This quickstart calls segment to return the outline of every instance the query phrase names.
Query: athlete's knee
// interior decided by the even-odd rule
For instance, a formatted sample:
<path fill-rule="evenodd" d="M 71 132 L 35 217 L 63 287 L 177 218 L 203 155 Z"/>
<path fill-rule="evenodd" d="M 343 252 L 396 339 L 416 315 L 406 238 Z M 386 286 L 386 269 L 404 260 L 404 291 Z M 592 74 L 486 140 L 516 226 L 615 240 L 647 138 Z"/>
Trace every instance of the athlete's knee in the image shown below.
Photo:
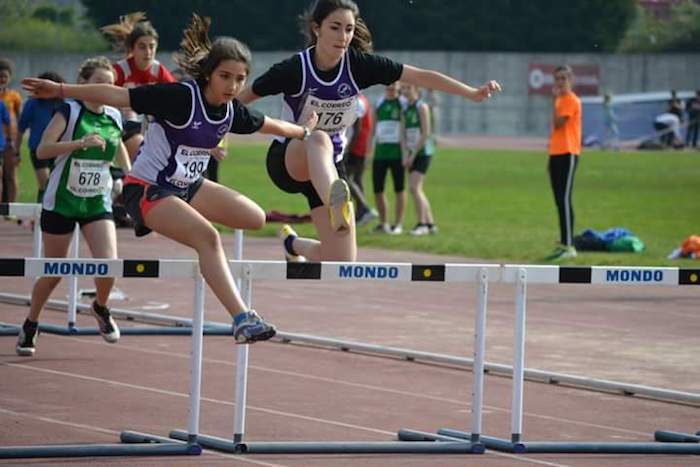
<path fill-rule="evenodd" d="M 257 205 L 251 208 L 250 212 L 245 215 L 244 219 L 241 220 L 240 228 L 248 230 L 258 230 L 264 227 L 266 222 L 266 216 L 264 211 Z"/>
<path fill-rule="evenodd" d="M 193 246 L 197 251 L 218 249 L 222 247 L 219 232 L 210 224 L 197 230 L 193 240 Z"/>
<path fill-rule="evenodd" d="M 311 144 L 315 145 L 328 147 L 332 147 L 332 142 L 329 135 L 325 132 L 320 130 L 313 130 L 307 139 L 307 144 Z"/>

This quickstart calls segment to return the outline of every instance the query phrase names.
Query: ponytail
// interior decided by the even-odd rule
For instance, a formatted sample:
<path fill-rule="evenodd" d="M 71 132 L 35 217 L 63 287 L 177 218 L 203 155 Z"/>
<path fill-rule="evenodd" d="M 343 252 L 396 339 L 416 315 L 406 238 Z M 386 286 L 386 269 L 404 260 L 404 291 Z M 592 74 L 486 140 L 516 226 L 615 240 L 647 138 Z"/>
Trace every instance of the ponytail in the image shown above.
<path fill-rule="evenodd" d="M 234 60 L 245 64 L 249 74 L 252 57 L 249 48 L 244 44 L 236 39 L 229 37 L 219 37 L 212 43 L 209 38 L 208 34 L 211 22 L 210 17 L 202 17 L 193 12 L 191 22 L 183 32 L 183 38 L 180 44 L 180 50 L 174 54 L 173 58 L 177 65 L 189 75 L 199 81 L 206 81 L 223 60 Z"/>
<path fill-rule="evenodd" d="M 150 22 L 146 20 L 146 16 L 145 12 L 134 12 L 120 17 L 119 22 L 117 23 L 105 26 L 99 29 L 106 35 L 109 36 L 116 51 L 129 53 L 134 48 L 136 41 L 141 37 L 146 36 L 153 37 L 157 42 L 159 37 L 157 32 Z"/>

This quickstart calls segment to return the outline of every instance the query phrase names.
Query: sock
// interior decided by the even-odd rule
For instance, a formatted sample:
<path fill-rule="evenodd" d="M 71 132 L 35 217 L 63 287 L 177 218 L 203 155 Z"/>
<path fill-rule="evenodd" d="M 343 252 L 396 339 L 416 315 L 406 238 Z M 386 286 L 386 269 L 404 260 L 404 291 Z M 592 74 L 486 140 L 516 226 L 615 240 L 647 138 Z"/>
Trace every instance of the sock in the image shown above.
<path fill-rule="evenodd" d="M 293 241 L 298 237 L 294 235 L 289 235 L 285 238 L 284 243 L 284 245 L 286 250 L 289 254 L 294 256 L 298 256 L 298 255 L 293 248 Z"/>
<path fill-rule="evenodd" d="M 93 308 L 99 313 L 104 313 L 109 311 L 109 308 L 105 306 L 103 306 L 97 303 L 97 301 L 94 301 L 93 304 Z"/>
<path fill-rule="evenodd" d="M 23 324 L 23 328 L 25 329 L 32 330 L 37 328 L 38 326 L 38 321 L 32 321 L 27 318 Z"/>

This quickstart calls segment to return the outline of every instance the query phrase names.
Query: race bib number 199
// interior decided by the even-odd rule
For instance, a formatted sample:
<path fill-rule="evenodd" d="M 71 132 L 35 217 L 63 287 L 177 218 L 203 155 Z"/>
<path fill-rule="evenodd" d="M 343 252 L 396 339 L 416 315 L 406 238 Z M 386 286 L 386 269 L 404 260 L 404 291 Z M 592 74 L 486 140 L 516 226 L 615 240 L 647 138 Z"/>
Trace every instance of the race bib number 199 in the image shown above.
<path fill-rule="evenodd" d="M 176 164 L 176 168 L 172 176 L 167 180 L 174 185 L 185 188 L 197 180 L 198 180 L 202 173 L 207 169 L 210 157 L 210 149 L 204 148 L 198 148 L 181 145 L 177 148 L 175 156 Z"/>

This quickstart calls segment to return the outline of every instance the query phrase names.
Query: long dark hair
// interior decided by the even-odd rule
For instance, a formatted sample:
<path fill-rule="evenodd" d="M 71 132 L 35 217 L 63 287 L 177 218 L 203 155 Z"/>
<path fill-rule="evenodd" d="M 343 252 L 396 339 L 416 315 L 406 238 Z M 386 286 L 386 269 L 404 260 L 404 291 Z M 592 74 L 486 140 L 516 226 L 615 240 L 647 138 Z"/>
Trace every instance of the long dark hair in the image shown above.
<path fill-rule="evenodd" d="M 249 73 L 252 59 L 251 53 L 248 47 L 239 40 L 229 37 L 218 37 L 213 43 L 209 40 L 208 33 L 211 21 L 210 17 L 201 17 L 195 13 L 193 13 L 191 22 L 184 31 L 179 51 L 174 54 L 173 58 L 177 65 L 189 75 L 201 82 L 206 81 L 223 60 L 233 60 L 245 64 L 247 73 Z"/>
<path fill-rule="evenodd" d="M 345 9 L 351 11 L 355 19 L 355 26 L 354 35 L 350 47 L 360 51 L 368 53 L 373 51 L 372 35 L 363 19 L 361 18 L 359 8 L 355 2 L 351 0 L 316 0 L 299 18 L 301 31 L 306 40 L 306 47 L 311 46 L 316 44 L 317 40 L 312 28 L 314 23 L 320 26 L 323 20 L 335 11 L 339 9 Z"/>
<path fill-rule="evenodd" d="M 157 31 L 150 22 L 146 20 L 146 14 L 143 12 L 134 12 L 120 17 L 119 22 L 99 28 L 102 32 L 111 38 L 115 50 L 129 53 L 134 47 L 138 39 L 144 36 L 153 37 L 157 42 L 159 38 Z"/>

